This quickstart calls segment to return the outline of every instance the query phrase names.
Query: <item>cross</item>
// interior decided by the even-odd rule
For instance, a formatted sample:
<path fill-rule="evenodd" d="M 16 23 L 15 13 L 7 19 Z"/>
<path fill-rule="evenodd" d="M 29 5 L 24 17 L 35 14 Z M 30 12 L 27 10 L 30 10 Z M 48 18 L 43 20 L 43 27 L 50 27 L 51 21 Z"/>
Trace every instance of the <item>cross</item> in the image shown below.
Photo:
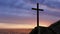
<path fill-rule="evenodd" d="M 39 3 L 37 3 L 37 8 L 32 8 L 32 10 L 37 10 L 37 27 L 39 27 L 39 11 L 45 11 L 43 9 L 39 9 Z"/>
<path fill-rule="evenodd" d="M 38 34 L 40 34 L 39 22 L 39 11 L 45 11 L 43 9 L 39 9 L 39 3 L 37 3 L 37 8 L 32 8 L 32 10 L 37 10 L 37 22 Z"/>

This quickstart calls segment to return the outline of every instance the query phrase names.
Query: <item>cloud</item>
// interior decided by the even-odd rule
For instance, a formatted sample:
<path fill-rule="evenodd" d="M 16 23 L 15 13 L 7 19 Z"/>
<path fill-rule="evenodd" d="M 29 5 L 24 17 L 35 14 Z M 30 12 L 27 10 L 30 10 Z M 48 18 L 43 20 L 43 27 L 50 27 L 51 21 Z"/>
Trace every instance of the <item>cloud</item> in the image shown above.
<path fill-rule="evenodd" d="M 31 2 L 36 4 L 36 2 L 40 2 L 39 3 L 47 6 L 53 8 L 59 8 L 60 10 L 60 0 L 37 0 L 39 1 L 35 0 L 30 0 Z"/>
<path fill-rule="evenodd" d="M 60 12 L 52 11 L 46 10 L 42 12 L 41 13 L 41 14 L 53 16 L 58 17 L 60 17 Z"/>

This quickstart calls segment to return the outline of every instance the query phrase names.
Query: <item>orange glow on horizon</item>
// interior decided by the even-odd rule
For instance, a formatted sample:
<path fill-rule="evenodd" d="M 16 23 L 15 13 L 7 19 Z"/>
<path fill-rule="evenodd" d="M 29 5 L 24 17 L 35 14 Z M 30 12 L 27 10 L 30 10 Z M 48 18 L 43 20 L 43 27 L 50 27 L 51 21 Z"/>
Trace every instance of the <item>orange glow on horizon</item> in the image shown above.
<path fill-rule="evenodd" d="M 28 28 L 27 29 L 36 27 L 36 23 L 35 25 L 29 24 L 10 24 L 4 23 L 0 23 L 0 30 L 1 28 L 4 29 L 12 29 L 10 28 L 15 29 L 24 28 Z M 49 23 L 43 23 L 43 22 L 38 25 L 42 26 L 47 27 L 51 24 Z"/>

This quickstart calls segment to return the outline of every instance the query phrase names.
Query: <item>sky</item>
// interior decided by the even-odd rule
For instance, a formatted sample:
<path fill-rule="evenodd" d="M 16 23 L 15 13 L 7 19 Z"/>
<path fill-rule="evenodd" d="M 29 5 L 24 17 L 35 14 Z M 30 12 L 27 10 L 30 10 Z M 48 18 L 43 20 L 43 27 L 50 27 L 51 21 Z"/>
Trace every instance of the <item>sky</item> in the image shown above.
<path fill-rule="evenodd" d="M 31 9 L 32 8 L 36 8 L 36 4 L 38 1 L 39 5 L 39 8 L 45 10 L 43 11 L 38 12 L 40 13 L 39 16 L 40 17 L 39 20 L 40 26 L 48 27 L 55 22 L 59 20 L 60 20 L 60 0 L 0 0 L 0 28 L 32 28 L 36 27 L 36 11 Z"/>

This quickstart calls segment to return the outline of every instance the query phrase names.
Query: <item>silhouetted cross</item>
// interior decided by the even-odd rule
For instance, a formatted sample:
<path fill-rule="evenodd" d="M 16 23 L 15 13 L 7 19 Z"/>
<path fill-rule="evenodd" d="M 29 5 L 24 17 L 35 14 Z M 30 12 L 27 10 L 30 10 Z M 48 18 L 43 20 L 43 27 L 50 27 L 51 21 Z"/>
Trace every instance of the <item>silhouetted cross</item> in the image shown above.
<path fill-rule="evenodd" d="M 37 10 L 37 27 L 39 27 L 39 11 L 45 11 L 43 9 L 39 9 L 39 3 L 37 3 L 37 8 L 32 8 L 32 10 Z"/>

